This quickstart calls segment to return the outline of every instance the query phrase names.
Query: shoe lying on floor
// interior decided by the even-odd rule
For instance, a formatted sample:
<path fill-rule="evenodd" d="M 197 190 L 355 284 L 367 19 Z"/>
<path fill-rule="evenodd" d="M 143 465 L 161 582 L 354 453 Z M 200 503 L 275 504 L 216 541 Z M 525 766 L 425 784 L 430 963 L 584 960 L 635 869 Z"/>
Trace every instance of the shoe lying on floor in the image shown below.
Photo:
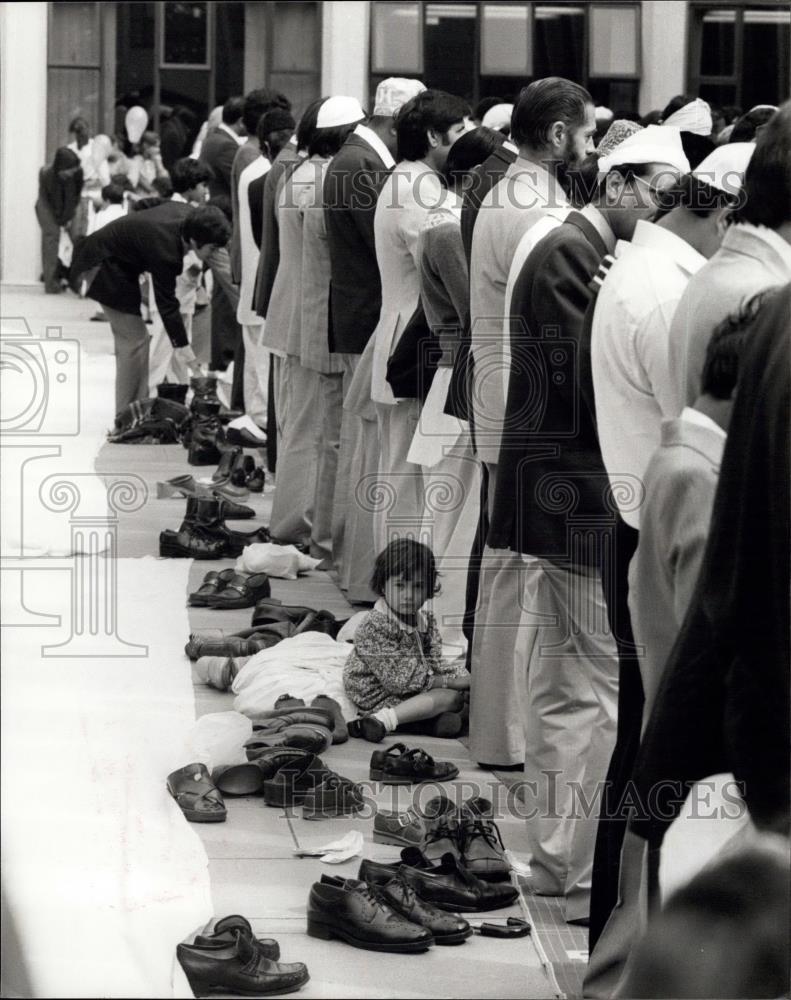
<path fill-rule="evenodd" d="M 438 863 L 431 862 L 418 848 L 410 847 L 401 851 L 401 862 L 387 864 L 365 859 L 360 864 L 359 877 L 378 885 L 385 883 L 396 875 L 401 875 L 422 899 L 442 909 L 463 912 L 480 912 L 511 905 L 518 897 L 518 892 L 513 886 L 500 883 L 493 884 L 485 882 L 466 870 L 452 853 L 445 854 Z"/>
<path fill-rule="evenodd" d="M 255 759 L 256 752 L 261 749 L 278 746 L 294 747 L 316 754 L 328 749 L 332 742 L 332 735 L 326 727 L 317 724 L 293 722 L 286 717 L 272 719 L 269 727 L 254 731 L 244 744 L 248 759 Z"/>
<path fill-rule="evenodd" d="M 400 872 L 377 889 L 380 897 L 405 918 L 429 930 L 437 945 L 450 945 L 461 944 L 473 934 L 473 930 L 469 923 L 457 914 L 447 912 L 422 899 Z"/>
<path fill-rule="evenodd" d="M 216 534 L 200 525 L 184 523 L 178 531 L 165 530 L 159 534 L 159 555 L 163 558 L 189 558 L 199 560 L 211 560 L 223 558 L 227 555 L 227 548 L 225 540 L 218 538 Z"/>
<path fill-rule="evenodd" d="M 363 809 L 365 803 L 360 787 L 349 779 L 335 773 L 331 772 L 306 792 L 303 802 L 303 819 L 314 820 L 355 815 Z"/>
<path fill-rule="evenodd" d="M 222 499 L 230 503 L 225 515 L 228 519 L 248 519 L 255 516 L 255 512 L 252 508 L 244 506 L 238 502 L 249 498 L 249 490 L 235 487 L 229 482 L 214 482 L 211 487 L 200 484 L 191 475 L 187 474 L 166 481 L 157 483 L 157 499 L 194 496 L 206 498 Z"/>
<path fill-rule="evenodd" d="M 265 781 L 263 790 L 265 803 L 270 807 L 288 808 L 302 803 L 307 793 L 332 773 L 326 766 L 321 758 L 309 754 L 300 760 L 284 764 L 277 770 L 273 776 Z"/>
<path fill-rule="evenodd" d="M 254 606 L 257 600 L 271 592 L 269 577 L 264 573 L 247 574 L 241 573 L 236 573 L 214 594 L 210 596 L 207 602 L 208 606 L 216 610 L 231 609 L 242 609 Z"/>
<path fill-rule="evenodd" d="M 265 527 L 249 533 L 238 532 L 228 528 L 224 521 L 227 510 L 224 501 L 191 496 L 187 500 L 185 517 L 178 531 L 165 531 L 160 534 L 160 555 L 166 557 L 202 559 L 239 556 L 246 545 L 269 540 L 269 533 Z"/>
<path fill-rule="evenodd" d="M 252 927 L 247 919 L 240 915 L 230 915 L 219 920 L 215 923 L 211 933 L 196 936 L 193 944 L 201 948 L 223 947 L 234 942 L 236 933 L 240 934 L 249 940 L 265 958 L 276 961 L 280 958 L 280 947 L 277 941 L 271 938 L 255 938 Z"/>
<path fill-rule="evenodd" d="M 234 939 L 222 948 L 182 944 L 177 945 L 177 957 L 196 997 L 204 997 L 225 994 L 256 997 L 293 992 L 309 980 L 308 970 L 303 963 L 278 963 L 261 954 L 252 941 L 237 931 Z"/>
<path fill-rule="evenodd" d="M 273 709 L 260 711 L 251 716 L 254 731 L 269 728 L 274 720 L 285 719 L 297 723 L 321 726 L 332 732 L 335 722 L 333 714 L 324 708 L 294 705 L 290 706 L 282 703 Z"/>
<path fill-rule="evenodd" d="M 294 634 L 294 627 L 285 622 L 280 624 L 259 628 L 252 628 L 221 636 L 192 633 L 185 647 L 185 653 L 192 661 L 206 656 L 217 657 L 231 657 L 235 659 L 252 656 L 261 651 L 272 647 L 282 640 Z"/>
<path fill-rule="evenodd" d="M 252 763 L 217 766 L 211 773 L 212 780 L 223 795 L 242 796 L 248 796 L 260 793 L 263 788 L 264 774 Z"/>
<path fill-rule="evenodd" d="M 337 701 L 326 695 L 317 695 L 312 701 L 310 707 L 325 710 L 331 714 L 334 724 L 331 728 L 333 735 L 333 744 L 343 743 L 348 740 L 348 732 L 346 722 L 343 715 L 341 707 Z"/>
<path fill-rule="evenodd" d="M 307 917 L 307 931 L 310 936 L 330 940 L 335 938 L 362 949 L 403 953 L 423 952 L 434 944 L 433 936 L 427 929 L 406 919 L 381 898 L 375 890 L 364 882 L 350 879 L 343 880 L 324 874 L 320 882 L 314 883 L 309 895 Z"/>
<path fill-rule="evenodd" d="M 224 822 L 227 814 L 222 795 L 212 780 L 205 765 L 200 763 L 192 763 L 171 773 L 167 779 L 167 788 L 181 809 L 186 819 L 192 822 Z"/>
<path fill-rule="evenodd" d="M 455 806 L 449 798 L 437 796 L 428 801 L 424 807 L 429 832 L 423 846 L 423 853 L 430 860 L 438 860 L 447 853 L 452 853 L 467 871 L 488 882 L 509 881 L 511 868 L 506 858 L 505 849 L 499 829 L 492 818 L 492 802 L 480 797 L 470 798 L 459 807 Z"/>
<path fill-rule="evenodd" d="M 410 809 L 404 812 L 389 812 L 380 810 L 374 817 L 373 834 L 373 841 L 379 843 L 394 844 L 400 847 L 422 846 L 426 837 L 427 831 L 425 822 L 414 810 Z"/>
<path fill-rule="evenodd" d="M 295 747 L 279 746 L 277 747 L 263 747 L 257 751 L 255 757 L 248 756 L 259 769 L 266 779 L 272 779 L 281 768 L 291 767 L 307 759 L 312 759 L 315 755 Z"/>
<path fill-rule="evenodd" d="M 236 571 L 232 568 L 221 571 L 211 571 L 206 574 L 199 589 L 188 596 L 188 605 L 194 607 L 203 607 L 208 606 L 210 598 L 215 596 L 233 579 Z"/>
<path fill-rule="evenodd" d="M 384 751 L 373 751 L 370 763 L 370 780 L 389 784 L 415 784 L 427 781 L 448 781 L 458 776 L 458 767 L 451 762 L 436 761 L 421 748 L 408 749 L 404 743 L 396 743 Z"/>

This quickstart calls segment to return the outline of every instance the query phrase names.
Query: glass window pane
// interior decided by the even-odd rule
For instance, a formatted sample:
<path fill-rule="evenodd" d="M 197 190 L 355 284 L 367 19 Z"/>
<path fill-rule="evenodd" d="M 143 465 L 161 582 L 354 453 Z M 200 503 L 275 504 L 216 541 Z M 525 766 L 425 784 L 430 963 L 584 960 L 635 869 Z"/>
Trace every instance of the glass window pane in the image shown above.
<path fill-rule="evenodd" d="M 559 76 L 578 81 L 584 80 L 584 72 L 585 11 L 582 7 L 559 5 L 542 5 L 535 8 L 534 75 L 538 78 L 550 76 Z"/>
<path fill-rule="evenodd" d="M 372 73 L 385 72 L 422 73 L 420 6 L 417 2 L 373 2 L 372 7 Z"/>
<path fill-rule="evenodd" d="M 118 108 L 117 131 L 123 132 L 123 120 L 126 109 L 139 103 L 150 112 L 153 99 L 154 69 L 155 3 L 122 2 L 117 4 L 116 55 L 116 104 Z"/>
<path fill-rule="evenodd" d="M 699 89 L 699 96 L 714 106 L 722 108 L 722 107 L 735 105 L 736 101 L 736 84 L 713 84 L 701 83 Z"/>
<path fill-rule="evenodd" d="M 532 72 L 532 48 L 530 36 L 529 6 L 525 4 L 503 4 L 485 3 L 482 8 L 480 73 L 486 75 L 505 76 L 509 75 L 530 76 Z"/>
<path fill-rule="evenodd" d="M 215 5 L 216 16 L 214 37 L 215 99 L 216 104 L 224 103 L 229 97 L 242 94 L 244 90 L 245 35 L 245 4 L 241 2 L 223 2 Z"/>
<path fill-rule="evenodd" d="M 592 6 L 590 12 L 590 37 L 589 58 L 590 74 L 598 76 L 615 76 L 632 75 L 638 73 L 638 39 L 639 13 L 637 8 L 629 6 L 612 7 Z"/>
<path fill-rule="evenodd" d="M 208 12 L 206 2 L 166 2 L 163 6 L 163 46 L 162 63 L 170 65 L 184 65 L 207 66 L 209 61 L 208 44 Z"/>
<path fill-rule="evenodd" d="M 320 52 L 319 27 L 317 4 L 312 2 L 280 2 L 275 4 L 274 19 L 274 35 L 272 47 L 273 70 L 279 72 L 289 72 L 302 71 L 316 72 L 319 67 Z"/>
<path fill-rule="evenodd" d="M 51 20 L 48 34 L 49 42 L 49 63 L 57 65 L 91 65 L 98 66 L 100 59 L 100 44 L 98 10 L 97 2 L 52 2 L 51 7 Z"/>
<path fill-rule="evenodd" d="M 736 12 L 732 10 L 710 10 L 703 14 L 701 36 L 701 60 L 700 73 L 704 76 L 731 76 L 734 71 L 735 49 L 735 32 Z"/>
<path fill-rule="evenodd" d="M 474 58 L 477 15 L 475 3 L 426 3 L 425 8 L 425 61 L 423 77 L 427 86 L 452 93 L 472 101 L 474 89 L 475 62 Z"/>
<path fill-rule="evenodd" d="M 757 104 L 779 104 L 788 97 L 789 91 L 791 44 L 791 11 L 787 9 L 772 9 L 750 8 L 744 11 L 744 46 L 742 92 L 742 105 L 746 111 Z"/>
<path fill-rule="evenodd" d="M 615 118 L 622 118 L 625 114 L 636 115 L 638 111 L 638 103 L 639 81 L 598 78 L 594 78 L 589 81 L 588 89 L 596 105 L 610 108 L 614 113 Z"/>

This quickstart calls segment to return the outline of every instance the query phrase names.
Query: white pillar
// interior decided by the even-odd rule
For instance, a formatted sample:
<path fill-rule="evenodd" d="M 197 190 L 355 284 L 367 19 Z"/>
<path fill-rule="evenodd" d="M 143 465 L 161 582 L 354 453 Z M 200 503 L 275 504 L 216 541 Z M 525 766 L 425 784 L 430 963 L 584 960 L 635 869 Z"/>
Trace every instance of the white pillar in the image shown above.
<path fill-rule="evenodd" d="M 344 95 L 358 98 L 365 108 L 368 96 L 369 7 L 369 2 L 335 2 L 329 0 L 322 4 L 322 60 L 321 91 L 322 95 Z"/>
<path fill-rule="evenodd" d="M 645 0 L 642 4 L 642 61 L 643 69 L 639 102 L 640 113 L 644 114 L 653 109 L 663 109 L 671 97 L 685 92 L 687 55 L 686 49 L 687 5 L 674 0 Z"/>
<path fill-rule="evenodd" d="M 47 40 L 48 4 L 35 2 L 0 3 L 0 174 L 0 214 L 3 232 L 0 276 L 5 284 L 32 284 L 38 282 L 41 269 L 40 232 L 34 209 L 38 191 L 38 171 L 45 163 L 47 96 Z"/>

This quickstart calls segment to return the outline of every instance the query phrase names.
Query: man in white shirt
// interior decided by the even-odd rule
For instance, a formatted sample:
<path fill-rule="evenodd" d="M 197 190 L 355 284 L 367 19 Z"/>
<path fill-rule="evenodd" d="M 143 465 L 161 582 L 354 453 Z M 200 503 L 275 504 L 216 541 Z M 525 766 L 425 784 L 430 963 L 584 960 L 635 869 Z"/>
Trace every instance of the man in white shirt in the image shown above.
<path fill-rule="evenodd" d="M 645 491 L 639 544 L 630 568 L 629 602 L 635 638 L 642 649 L 640 668 L 644 690 L 643 727 L 650 714 L 662 676 L 696 587 L 705 548 L 737 383 L 741 356 L 748 333 L 745 325 L 755 310 L 754 306 L 747 314 L 730 318 L 717 330 L 709 342 L 702 378 L 702 392 L 693 407 L 685 407 L 679 417 L 662 422 L 662 441 L 650 459 L 644 478 Z M 645 930 L 648 916 L 645 888 L 647 851 L 645 840 L 628 830 L 622 847 L 617 904 L 592 954 L 584 985 L 584 996 L 591 998 L 622 996 L 630 954 Z"/>
<path fill-rule="evenodd" d="M 707 264 L 690 280 L 674 317 L 670 337 L 670 361 L 672 373 L 673 416 L 695 400 L 700 390 L 700 379 L 708 340 L 718 324 L 755 294 L 767 288 L 780 286 L 791 281 L 791 104 L 791 100 L 784 104 L 763 128 L 757 143 L 728 143 L 716 152 L 728 155 L 721 168 L 724 183 L 743 174 L 745 179 L 742 203 L 735 213 L 736 221 L 727 231 L 720 247 Z M 696 172 L 708 169 L 706 160 Z"/>
<path fill-rule="evenodd" d="M 671 325 L 677 307 L 689 280 L 718 249 L 725 231 L 725 220 L 737 200 L 738 190 L 718 172 L 718 157 L 725 155 L 718 149 L 676 187 L 663 193 L 656 222 L 639 221 L 631 243 L 617 243 L 613 262 L 597 298 L 592 328 L 592 366 L 598 430 L 604 462 L 621 515 L 629 526 L 639 530 L 642 478 L 650 456 L 659 444 L 661 421 L 675 416 L 673 383 L 668 360 Z"/>

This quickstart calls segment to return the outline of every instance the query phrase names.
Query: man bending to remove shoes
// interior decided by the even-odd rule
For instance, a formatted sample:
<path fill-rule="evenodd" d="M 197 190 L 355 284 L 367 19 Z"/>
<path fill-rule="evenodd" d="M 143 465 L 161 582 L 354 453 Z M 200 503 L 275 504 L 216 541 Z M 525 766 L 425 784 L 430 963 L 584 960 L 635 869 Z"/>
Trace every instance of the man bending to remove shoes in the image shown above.
<path fill-rule="evenodd" d="M 216 247 L 225 247 L 230 236 L 230 226 L 220 210 L 210 206 L 193 208 L 187 204 L 171 201 L 118 219 L 87 238 L 77 247 L 72 265 L 72 278 L 77 280 L 83 275 L 88 283 L 88 296 L 102 305 L 112 328 L 116 359 L 115 413 L 133 402 L 148 397 L 149 334 L 141 315 L 140 276 L 147 272 L 151 277 L 158 310 L 177 357 L 194 374 L 200 374 L 199 364 L 190 345 L 176 294 L 176 282 L 183 269 L 185 254 L 191 250 L 204 262 Z"/>

